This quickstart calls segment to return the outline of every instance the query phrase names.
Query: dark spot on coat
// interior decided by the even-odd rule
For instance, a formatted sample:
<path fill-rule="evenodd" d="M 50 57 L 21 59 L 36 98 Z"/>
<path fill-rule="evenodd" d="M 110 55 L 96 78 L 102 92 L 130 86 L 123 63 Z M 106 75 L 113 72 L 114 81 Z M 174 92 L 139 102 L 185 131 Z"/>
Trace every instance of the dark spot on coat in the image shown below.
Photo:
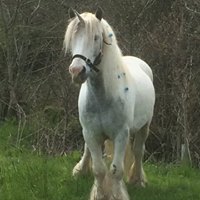
<path fill-rule="evenodd" d="M 130 89 L 127 87 L 124 89 L 125 91 L 126 92 Z"/>
<path fill-rule="evenodd" d="M 113 164 L 113 174 L 116 174 L 117 169 L 116 165 Z"/>

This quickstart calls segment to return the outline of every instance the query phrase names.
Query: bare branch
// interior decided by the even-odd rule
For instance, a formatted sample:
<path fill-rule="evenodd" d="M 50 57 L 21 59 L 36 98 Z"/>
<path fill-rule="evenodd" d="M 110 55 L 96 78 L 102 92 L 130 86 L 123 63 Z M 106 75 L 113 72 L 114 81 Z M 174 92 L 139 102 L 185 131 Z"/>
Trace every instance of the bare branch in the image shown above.
<path fill-rule="evenodd" d="M 192 13 L 200 15 L 200 12 L 192 9 L 188 7 L 187 2 L 186 4 L 185 0 L 183 0 L 185 7 L 188 11 L 192 12 Z"/>
<path fill-rule="evenodd" d="M 40 7 L 41 0 L 39 0 L 37 5 L 33 11 L 32 10 L 31 17 L 36 13 L 34 12 L 38 12 L 37 11 Z"/>

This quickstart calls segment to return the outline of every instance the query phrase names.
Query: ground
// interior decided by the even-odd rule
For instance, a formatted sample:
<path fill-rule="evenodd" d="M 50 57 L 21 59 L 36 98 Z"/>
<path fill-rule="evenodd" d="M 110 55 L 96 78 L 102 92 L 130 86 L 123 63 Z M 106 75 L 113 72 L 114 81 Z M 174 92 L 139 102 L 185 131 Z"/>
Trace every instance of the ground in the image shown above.
<path fill-rule="evenodd" d="M 13 149 L 4 155 L 1 151 L 0 158 L 0 199 L 5 200 L 40 200 L 44 199 L 59 200 L 84 200 L 88 199 L 89 192 L 92 185 L 93 177 L 89 175 L 74 179 L 71 174 L 74 165 L 78 159 L 80 154 L 75 152 L 70 155 L 53 157 L 49 156 L 39 155 L 35 153 L 28 152 L 15 149 Z M 200 200 L 200 171 L 196 169 L 185 168 L 175 165 L 145 163 L 145 167 L 149 180 L 149 184 L 147 188 L 143 189 L 139 189 L 128 185 L 128 189 L 131 199 L 138 200 L 167 200 L 171 199 L 176 200 Z"/>
<path fill-rule="evenodd" d="M 3 200 L 88 200 L 90 190 L 93 182 L 93 178 L 91 174 L 74 179 L 72 176 L 72 171 L 73 167 L 80 158 L 80 152 L 72 152 L 66 155 L 58 156 L 52 156 L 39 152 L 25 146 L 17 146 L 12 142 L 7 142 L 10 141 L 11 134 L 5 134 L 6 131 L 10 133 L 13 132 L 7 127 L 0 127 L 0 199 Z M 176 164 L 156 163 L 148 163 L 143 164 L 150 184 L 144 189 L 135 188 L 131 185 L 127 185 L 131 200 L 200 200 L 200 171 L 199 169 L 180 166 Z"/>

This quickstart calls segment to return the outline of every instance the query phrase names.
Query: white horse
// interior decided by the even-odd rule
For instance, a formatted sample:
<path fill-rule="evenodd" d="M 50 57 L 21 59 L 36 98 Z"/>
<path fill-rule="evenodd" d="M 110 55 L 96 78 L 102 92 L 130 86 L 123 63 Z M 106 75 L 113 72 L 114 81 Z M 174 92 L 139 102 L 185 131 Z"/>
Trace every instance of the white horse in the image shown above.
<path fill-rule="evenodd" d="M 73 58 L 69 67 L 69 71 L 74 82 L 82 84 L 80 91 L 78 103 L 79 113 L 79 117 L 83 132 L 85 143 L 85 149 L 83 157 L 74 169 L 74 173 L 79 170 L 83 170 L 87 165 L 90 155 L 92 159 L 92 167 L 95 180 L 90 196 L 90 200 L 128 200 L 129 198 L 123 179 L 125 150 L 128 142 L 131 135 L 134 135 L 133 154 L 134 152 L 134 163 L 130 169 L 129 178 L 129 182 L 137 184 L 141 186 L 145 186 L 146 180 L 142 165 L 142 160 L 145 146 L 145 142 L 148 135 L 149 127 L 153 114 L 155 95 L 152 72 L 150 68 L 145 62 L 138 58 L 129 56 L 123 56 L 117 43 L 115 35 L 111 27 L 102 17 L 102 10 L 98 9 L 95 14 L 89 13 L 78 14 L 76 11 L 70 9 L 69 13 L 71 19 L 65 34 L 64 45 L 66 51 L 70 48 Z M 114 147 L 114 153 L 112 162 L 108 171 L 103 159 L 102 146 L 106 139 L 112 140 Z"/>

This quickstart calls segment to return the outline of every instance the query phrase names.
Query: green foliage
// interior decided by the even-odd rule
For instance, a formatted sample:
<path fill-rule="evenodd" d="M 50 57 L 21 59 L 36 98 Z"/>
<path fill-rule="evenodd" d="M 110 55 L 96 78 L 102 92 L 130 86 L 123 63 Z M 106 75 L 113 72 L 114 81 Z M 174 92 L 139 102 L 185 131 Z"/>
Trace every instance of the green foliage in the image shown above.
<path fill-rule="evenodd" d="M 53 107 L 49 107 L 44 110 L 45 111 L 37 112 L 33 115 L 26 116 L 26 119 L 22 119 L 19 121 L 13 118 L 13 120 L 7 120 L 0 123 L 0 150 L 4 150 L 9 149 L 10 152 L 12 148 L 16 148 L 20 149 L 24 148 L 35 151 L 39 152 L 43 152 L 55 154 L 62 154 L 70 151 L 79 145 L 82 146 L 83 141 L 82 137 L 79 123 L 78 118 L 74 116 L 74 117 L 67 120 L 63 113 L 64 111 L 60 108 Z M 70 140 L 70 145 L 68 144 Z"/>
<path fill-rule="evenodd" d="M 25 147 L 26 149 L 30 149 L 32 144 L 33 138 L 33 126 L 28 126 L 28 124 L 25 124 L 27 123 L 22 121 L 20 122 L 16 121 L 16 119 L 12 119 L 14 120 L 9 120 L 2 122 L 0 122 L 0 151 L 3 150 L 7 152 L 8 153 L 13 151 L 15 152 L 17 147 L 19 151 Z"/>
<path fill-rule="evenodd" d="M 15 120 L 11 120 L 8 122 L 0 122 L 0 150 L 4 150 L 11 147 L 15 145 L 15 138 L 17 138 L 17 124 Z"/>
<path fill-rule="evenodd" d="M 51 124 L 59 123 L 62 119 L 63 117 L 64 119 L 64 109 L 60 108 L 61 107 L 46 106 L 44 109 L 44 113 L 47 121 Z"/>

